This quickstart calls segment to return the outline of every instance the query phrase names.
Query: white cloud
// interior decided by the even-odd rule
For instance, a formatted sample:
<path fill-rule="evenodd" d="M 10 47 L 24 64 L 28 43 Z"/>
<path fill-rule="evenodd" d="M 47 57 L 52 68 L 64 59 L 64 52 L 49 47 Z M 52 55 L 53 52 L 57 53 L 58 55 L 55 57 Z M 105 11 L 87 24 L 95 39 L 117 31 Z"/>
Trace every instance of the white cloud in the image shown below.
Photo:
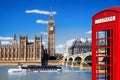
<path fill-rule="evenodd" d="M 87 40 L 84 38 L 80 38 L 81 41 L 84 42 Z"/>
<path fill-rule="evenodd" d="M 13 38 L 11 37 L 4 37 L 0 36 L 0 40 L 13 40 Z"/>
<path fill-rule="evenodd" d="M 75 42 L 75 39 L 70 39 L 72 40 L 67 40 L 65 44 L 60 44 L 55 47 L 60 49 L 66 46 L 66 47 L 70 47 L 72 44 L 74 40 Z"/>
<path fill-rule="evenodd" d="M 29 39 L 28 42 L 34 42 L 34 40 L 33 39 Z M 46 45 L 46 42 L 44 41 L 41 42 L 43 43 L 41 44 Z"/>
<path fill-rule="evenodd" d="M 48 21 L 42 20 L 36 20 L 36 23 L 39 24 L 48 24 Z"/>
<path fill-rule="evenodd" d="M 88 41 L 91 42 L 92 42 L 92 38 L 88 38 Z"/>
<path fill-rule="evenodd" d="M 32 13 L 41 14 L 48 15 L 52 12 L 48 11 L 35 9 L 33 10 L 26 10 L 25 13 Z M 53 10 L 53 14 L 56 14 L 55 10 L 54 12 Z"/>
<path fill-rule="evenodd" d="M 64 43 L 66 44 L 60 44 L 56 46 L 56 52 L 59 53 L 65 53 L 63 52 L 65 49 L 65 52 L 69 52 L 67 51 L 70 46 L 72 45 L 73 41 L 75 41 L 75 39 L 70 39 L 72 40 L 68 40 Z"/>
<path fill-rule="evenodd" d="M 56 53 L 58 53 L 62 54 L 62 49 L 60 49 L 56 48 Z"/>
<path fill-rule="evenodd" d="M 60 44 L 56 46 L 56 52 L 59 53 L 63 53 L 64 57 L 65 56 L 69 55 L 68 50 L 68 49 L 73 43 L 76 39 L 72 39 L 68 40 L 64 43 L 66 44 Z M 84 42 L 86 41 L 86 38 L 80 38 L 81 41 Z M 89 39 L 87 40 L 91 42 L 91 38 L 87 38 Z"/>
<path fill-rule="evenodd" d="M 63 51 L 64 44 L 58 44 L 60 45 L 56 45 L 56 53 L 62 53 L 62 49 Z"/>
<path fill-rule="evenodd" d="M 41 32 L 40 34 L 44 35 L 48 35 L 48 33 L 46 32 Z"/>
<path fill-rule="evenodd" d="M 86 41 L 86 38 L 80 38 L 81 41 L 84 42 Z M 87 40 L 91 42 L 91 38 L 87 38 Z"/>
<path fill-rule="evenodd" d="M 65 46 L 62 44 L 60 44 L 55 47 L 57 48 L 63 48 Z"/>
<path fill-rule="evenodd" d="M 67 47 L 70 47 L 75 40 L 76 39 L 70 39 L 72 40 L 67 40 L 65 44 Z"/>
<path fill-rule="evenodd" d="M 91 29 L 90 31 L 86 32 L 86 34 L 91 34 L 92 33 Z"/>
<path fill-rule="evenodd" d="M 13 44 L 9 41 L 1 41 L 2 46 L 3 45 L 6 45 Z"/>
<path fill-rule="evenodd" d="M 33 39 L 29 39 L 28 42 L 34 42 L 34 40 Z"/>
<path fill-rule="evenodd" d="M 46 45 L 46 42 L 44 41 L 41 42 L 43 43 L 41 44 Z"/>

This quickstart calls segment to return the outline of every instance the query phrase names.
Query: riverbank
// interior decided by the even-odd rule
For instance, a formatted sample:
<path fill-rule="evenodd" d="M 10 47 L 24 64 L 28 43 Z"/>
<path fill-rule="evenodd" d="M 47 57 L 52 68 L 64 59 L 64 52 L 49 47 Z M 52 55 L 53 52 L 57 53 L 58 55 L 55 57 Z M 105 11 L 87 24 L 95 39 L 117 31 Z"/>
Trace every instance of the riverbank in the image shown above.
<path fill-rule="evenodd" d="M 19 64 L 26 65 L 35 65 L 38 66 L 36 65 L 41 66 L 42 62 L 38 61 L 18 61 L 20 62 L 12 61 L 0 61 L 0 66 L 18 66 Z M 79 68 L 85 70 L 91 70 L 91 66 L 75 65 L 65 65 L 64 61 L 62 60 L 49 60 L 44 62 L 47 62 L 45 64 L 52 66 L 63 66 L 61 65 L 69 66 L 75 68 Z"/>
<path fill-rule="evenodd" d="M 18 61 L 20 62 L 16 61 L 0 61 L 0 66 L 18 66 L 19 64 L 26 65 L 41 65 L 41 62 L 39 61 L 31 62 L 33 61 Z"/>

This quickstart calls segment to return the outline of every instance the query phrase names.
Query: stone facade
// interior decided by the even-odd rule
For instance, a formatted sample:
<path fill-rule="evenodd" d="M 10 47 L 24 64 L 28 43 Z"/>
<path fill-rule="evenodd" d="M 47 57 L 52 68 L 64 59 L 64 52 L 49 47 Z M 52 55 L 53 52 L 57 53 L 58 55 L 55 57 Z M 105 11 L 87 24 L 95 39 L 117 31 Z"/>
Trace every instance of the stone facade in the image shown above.
<path fill-rule="evenodd" d="M 77 39 L 77 41 L 76 39 L 70 47 L 69 46 L 68 52 L 69 50 L 69 55 L 79 54 L 89 52 L 91 52 L 91 47 L 92 49 L 91 42 L 87 41 L 89 40 L 87 38 L 85 42 L 83 42 L 79 39 Z"/>
<path fill-rule="evenodd" d="M 54 56 L 55 52 L 55 22 L 53 18 L 53 13 L 51 12 L 50 16 L 50 20 L 48 22 L 48 52 L 50 57 L 53 56 Z"/>
<path fill-rule="evenodd" d="M 0 62 L 25 62 L 23 63 L 28 62 L 37 62 L 41 63 L 41 55 L 42 55 L 44 51 L 42 43 L 42 34 L 40 37 L 36 37 L 36 34 L 34 37 L 34 42 L 28 42 L 28 36 L 19 36 L 19 41 L 17 44 L 16 35 L 14 35 L 13 44 L 11 45 L 0 45 Z"/>

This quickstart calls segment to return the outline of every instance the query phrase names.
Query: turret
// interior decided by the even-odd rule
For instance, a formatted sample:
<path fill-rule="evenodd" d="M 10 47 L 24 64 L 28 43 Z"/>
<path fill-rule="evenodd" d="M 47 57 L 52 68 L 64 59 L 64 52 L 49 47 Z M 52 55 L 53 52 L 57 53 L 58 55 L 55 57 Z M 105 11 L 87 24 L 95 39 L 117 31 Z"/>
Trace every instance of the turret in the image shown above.
<path fill-rule="evenodd" d="M 34 34 L 34 41 L 36 41 L 36 34 Z"/>
<path fill-rule="evenodd" d="M 16 45 L 17 43 L 16 38 L 16 34 L 14 34 L 13 43 L 13 45 Z"/>
<path fill-rule="evenodd" d="M 28 42 L 28 35 L 26 35 L 26 42 Z"/>
<path fill-rule="evenodd" d="M 88 39 L 87 37 L 85 42 L 88 43 L 89 43 Z"/>
<path fill-rule="evenodd" d="M 48 23 L 48 24 L 52 24 L 50 23 L 54 24 L 55 23 L 54 20 L 53 12 L 51 10 L 50 14 L 50 17 Z"/>
<path fill-rule="evenodd" d="M 19 39 L 19 44 L 25 46 L 26 46 L 28 42 L 27 37 L 28 36 L 21 36 L 20 34 Z"/>
<path fill-rule="evenodd" d="M 41 45 L 42 43 L 42 34 L 40 34 L 40 35 Z"/>

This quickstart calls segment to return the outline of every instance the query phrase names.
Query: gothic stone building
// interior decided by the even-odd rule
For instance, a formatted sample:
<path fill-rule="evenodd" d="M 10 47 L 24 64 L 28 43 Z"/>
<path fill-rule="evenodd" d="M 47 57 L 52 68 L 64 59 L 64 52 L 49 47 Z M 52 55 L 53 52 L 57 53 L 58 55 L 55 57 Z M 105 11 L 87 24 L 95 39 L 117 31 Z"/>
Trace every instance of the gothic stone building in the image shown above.
<path fill-rule="evenodd" d="M 16 62 L 20 63 L 19 62 L 23 63 L 27 62 L 29 64 L 33 62 L 37 62 L 36 63 L 38 62 L 40 65 L 41 61 L 41 55 L 42 55 L 44 51 L 42 43 L 42 34 L 41 37 L 36 37 L 36 34 L 34 37 L 34 42 L 28 42 L 28 36 L 19 36 L 19 41 L 17 44 L 16 35 L 14 35 L 13 44 L 11 45 L 0 45 L 0 61 L 2 62 L 8 62 L 9 65 L 9 62 Z M 4 64 L 6 63 L 2 63 Z"/>
<path fill-rule="evenodd" d="M 89 52 L 91 52 L 91 47 L 92 49 L 91 45 L 91 41 L 90 43 L 87 39 L 85 40 L 87 41 L 83 42 L 79 39 L 75 40 L 71 46 L 70 46 L 68 50 L 69 54 L 70 55 L 79 54 Z"/>
<path fill-rule="evenodd" d="M 77 39 L 77 41 L 76 39 L 68 49 L 69 55 L 79 54 L 84 53 L 91 52 L 92 48 L 92 47 L 90 40 L 89 42 L 87 38 L 85 42 L 81 42 L 83 41 L 81 39 Z M 104 43 L 106 42 L 102 41 L 98 43 L 99 45 L 104 46 L 106 44 Z"/>

